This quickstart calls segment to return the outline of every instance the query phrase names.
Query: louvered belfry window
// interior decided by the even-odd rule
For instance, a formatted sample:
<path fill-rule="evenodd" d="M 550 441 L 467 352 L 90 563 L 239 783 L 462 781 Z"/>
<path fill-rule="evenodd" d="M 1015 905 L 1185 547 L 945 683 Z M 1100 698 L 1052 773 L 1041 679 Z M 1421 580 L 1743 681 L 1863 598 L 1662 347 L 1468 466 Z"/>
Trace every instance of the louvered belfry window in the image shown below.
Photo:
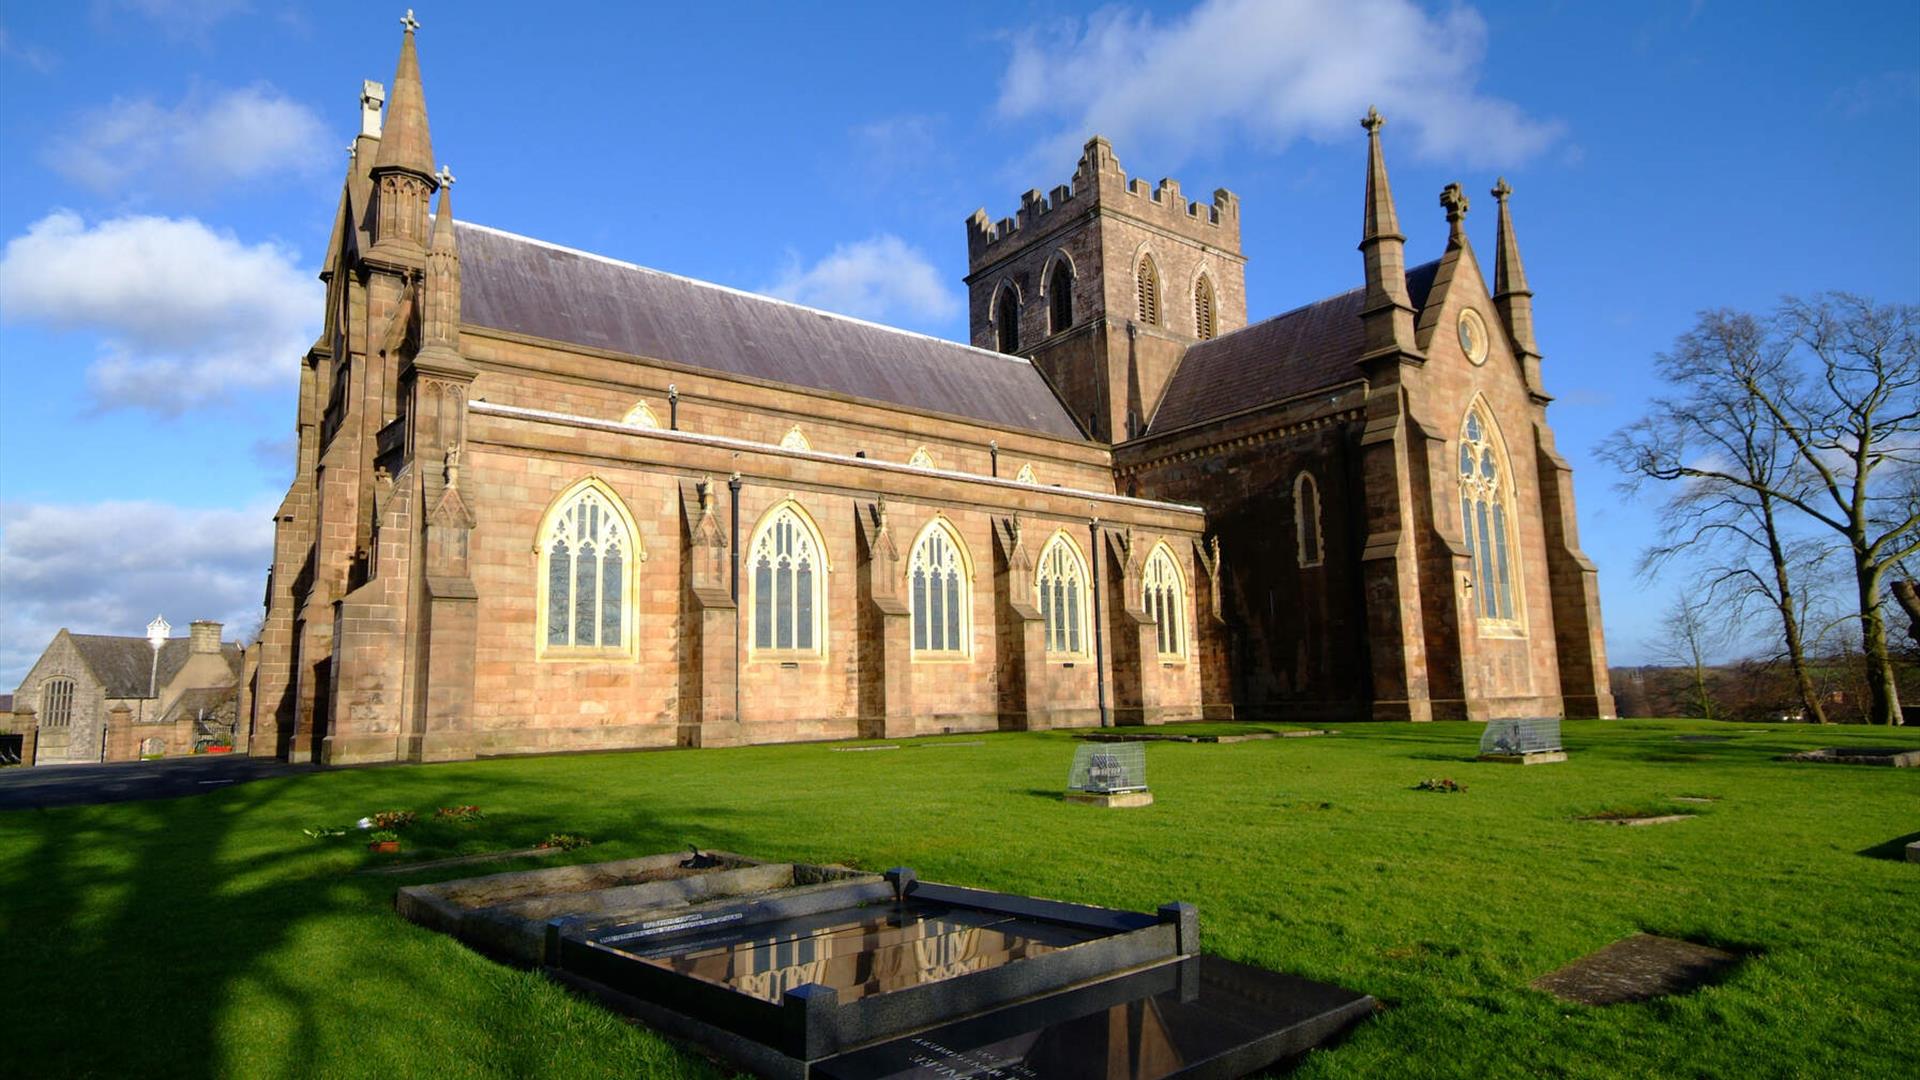
<path fill-rule="evenodd" d="M 1203 274 L 1195 284 L 1194 299 L 1196 336 L 1203 340 L 1210 339 L 1215 336 L 1215 297 L 1213 288 L 1208 277 Z"/>
<path fill-rule="evenodd" d="M 1159 290 L 1159 281 L 1157 271 L 1151 256 L 1143 255 L 1138 267 L 1137 278 L 1138 318 L 1140 322 L 1151 325 L 1158 325 L 1160 321 Z"/>

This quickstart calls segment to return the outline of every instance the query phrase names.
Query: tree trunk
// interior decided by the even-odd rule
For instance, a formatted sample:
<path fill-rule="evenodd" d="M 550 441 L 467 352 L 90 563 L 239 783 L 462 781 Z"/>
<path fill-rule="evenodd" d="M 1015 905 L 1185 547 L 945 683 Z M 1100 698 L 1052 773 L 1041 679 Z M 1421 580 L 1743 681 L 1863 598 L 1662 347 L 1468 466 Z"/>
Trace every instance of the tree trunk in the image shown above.
<path fill-rule="evenodd" d="M 1821 724 L 1828 722 L 1812 682 L 1805 657 L 1800 626 L 1794 608 L 1794 598 L 1784 552 L 1777 532 L 1771 497 L 1762 493 L 1760 502 L 1769 555 L 1772 562 L 1778 591 L 1779 609 L 1793 677 L 1808 721 Z"/>
<path fill-rule="evenodd" d="M 1879 588 L 1883 568 L 1861 557 L 1856 553 L 1856 572 L 1862 628 L 1862 641 L 1870 701 L 1869 723 L 1893 725 L 1902 724 L 1903 718 L 1882 615 Z"/>
<path fill-rule="evenodd" d="M 1909 637 L 1920 647 L 1920 588 L 1914 580 L 1906 579 L 1897 579 L 1891 583 L 1891 591 L 1905 613 L 1909 621 Z"/>

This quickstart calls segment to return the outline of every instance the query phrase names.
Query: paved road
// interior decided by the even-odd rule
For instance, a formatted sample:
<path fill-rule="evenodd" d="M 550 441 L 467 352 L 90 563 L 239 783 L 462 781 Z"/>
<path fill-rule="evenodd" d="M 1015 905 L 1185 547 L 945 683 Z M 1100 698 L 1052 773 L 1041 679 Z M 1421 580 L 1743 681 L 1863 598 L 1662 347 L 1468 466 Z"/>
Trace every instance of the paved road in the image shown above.
<path fill-rule="evenodd" d="M 102 765 L 60 765 L 0 768 L 0 811 L 165 798 L 202 794 L 238 783 L 313 769 L 312 765 L 291 765 L 272 759 L 261 759 L 238 755 L 197 755 L 189 757 Z"/>

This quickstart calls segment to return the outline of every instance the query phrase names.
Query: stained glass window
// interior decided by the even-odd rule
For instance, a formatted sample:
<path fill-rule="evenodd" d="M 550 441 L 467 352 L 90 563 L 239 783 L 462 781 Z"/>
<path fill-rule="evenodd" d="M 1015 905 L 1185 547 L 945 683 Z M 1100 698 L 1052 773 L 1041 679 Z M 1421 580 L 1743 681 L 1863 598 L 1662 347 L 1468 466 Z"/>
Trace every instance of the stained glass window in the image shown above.
<path fill-rule="evenodd" d="M 616 510 L 607 491 L 595 484 L 587 484 L 566 499 L 552 517 L 539 551 L 545 564 L 540 576 L 545 592 L 541 638 L 549 652 L 557 650 L 625 651 L 630 645 L 629 600 L 633 541 L 623 514 Z"/>
<path fill-rule="evenodd" d="M 1508 470 L 1490 418 L 1482 416 L 1482 406 L 1476 405 L 1468 414 L 1463 427 L 1459 460 L 1463 536 L 1471 566 L 1472 606 L 1479 620 L 1517 625 L 1519 619 L 1514 586 L 1519 576 L 1516 564 L 1518 553 L 1510 539 L 1509 509 L 1512 504 L 1512 489 Z"/>
<path fill-rule="evenodd" d="M 1064 534 L 1056 534 L 1041 554 L 1036 577 L 1036 594 L 1046 630 L 1046 651 L 1052 655 L 1074 656 L 1083 655 L 1087 629 L 1082 618 L 1087 606 L 1083 598 L 1089 581 L 1088 572 L 1079 554 Z"/>
<path fill-rule="evenodd" d="M 1157 652 L 1164 657 L 1185 655 L 1183 628 L 1185 607 L 1183 581 L 1170 551 L 1165 544 L 1160 544 L 1151 552 L 1143 572 L 1142 593 L 1143 605 L 1156 622 Z"/>
<path fill-rule="evenodd" d="M 822 593 L 821 555 L 822 543 L 809 522 L 790 504 L 782 504 L 763 521 L 750 546 L 754 616 L 753 641 L 754 649 L 814 653 L 820 652 L 825 605 Z"/>
<path fill-rule="evenodd" d="M 909 599 L 913 614 L 912 627 L 914 652 L 965 653 L 970 645 L 963 629 L 969 625 L 970 585 L 966 578 L 960 539 L 944 522 L 938 522 L 923 533 L 909 559 Z"/>

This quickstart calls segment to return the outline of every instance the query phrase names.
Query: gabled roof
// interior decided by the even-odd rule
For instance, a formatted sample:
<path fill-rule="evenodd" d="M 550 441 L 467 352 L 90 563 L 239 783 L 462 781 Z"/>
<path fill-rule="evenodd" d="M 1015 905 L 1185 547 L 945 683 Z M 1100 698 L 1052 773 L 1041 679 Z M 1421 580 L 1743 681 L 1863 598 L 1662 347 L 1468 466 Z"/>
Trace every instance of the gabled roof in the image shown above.
<path fill-rule="evenodd" d="M 1037 369 L 1022 359 L 677 276 L 460 221 L 456 233 L 461 267 L 462 323 L 757 379 L 819 390 L 1078 441 L 1086 438 Z"/>
<path fill-rule="evenodd" d="M 183 719 L 199 719 L 202 712 L 213 714 L 237 696 L 238 688 L 237 684 L 219 687 L 192 688 L 183 691 L 162 719 L 167 722 L 174 722 Z"/>
<path fill-rule="evenodd" d="M 1149 434 L 1175 430 L 1358 379 L 1361 373 L 1355 365 L 1364 350 L 1365 336 L 1360 315 L 1365 296 L 1364 285 L 1188 347 L 1171 380 L 1150 425 Z M 1440 262 L 1436 260 L 1407 270 L 1409 297 L 1417 313 L 1424 307 Z"/>
<path fill-rule="evenodd" d="M 103 687 L 105 698 L 144 698 L 152 696 L 153 688 L 164 688 L 186 663 L 191 653 L 190 638 L 167 639 L 160 651 L 156 678 L 153 650 L 147 639 L 140 637 L 69 634 L 70 640 Z M 221 643 L 222 654 L 237 678 L 241 668 L 241 649 L 233 643 Z"/>

